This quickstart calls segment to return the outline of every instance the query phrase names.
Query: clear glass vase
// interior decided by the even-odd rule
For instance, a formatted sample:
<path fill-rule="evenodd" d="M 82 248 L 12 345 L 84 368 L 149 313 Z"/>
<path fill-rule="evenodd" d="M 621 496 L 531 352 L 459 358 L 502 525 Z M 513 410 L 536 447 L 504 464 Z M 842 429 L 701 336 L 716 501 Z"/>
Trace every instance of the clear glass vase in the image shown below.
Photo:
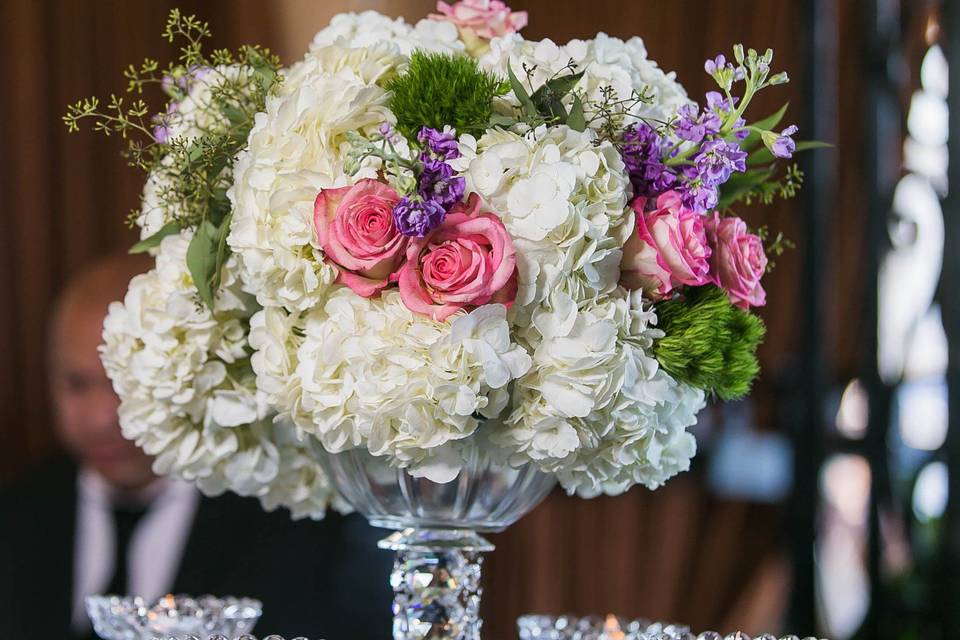
<path fill-rule="evenodd" d="M 438 483 L 412 476 L 361 449 L 323 456 L 325 468 L 343 497 L 374 526 L 397 530 L 379 543 L 381 547 L 396 553 L 391 582 L 394 592 L 393 639 L 398 640 L 479 640 L 482 623 L 479 611 L 482 590 L 480 586 L 482 554 L 495 548 L 480 533 L 501 531 L 534 508 L 553 489 L 555 478 L 528 465 L 515 468 L 486 454 L 481 447 L 470 447 L 464 467 L 450 483 Z"/>

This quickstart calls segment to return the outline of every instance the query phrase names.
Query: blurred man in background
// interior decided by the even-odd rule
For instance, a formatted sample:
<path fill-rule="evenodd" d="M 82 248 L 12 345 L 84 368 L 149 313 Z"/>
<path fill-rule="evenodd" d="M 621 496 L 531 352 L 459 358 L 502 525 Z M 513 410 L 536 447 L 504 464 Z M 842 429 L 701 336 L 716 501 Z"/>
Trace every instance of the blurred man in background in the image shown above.
<path fill-rule="evenodd" d="M 357 516 L 343 517 L 331 512 L 322 522 L 293 522 L 286 511 L 265 513 L 257 500 L 229 494 L 215 498 L 202 497 L 192 485 L 153 475 L 150 458 L 122 436 L 117 415 L 119 401 L 101 365 L 97 350 L 109 302 L 123 298 L 130 278 L 148 268 L 150 262 L 137 256 L 117 256 L 95 265 L 72 280 L 58 299 L 50 327 L 49 348 L 50 390 L 59 437 L 68 455 L 49 462 L 0 495 L 0 638 L 22 640 L 95 639 L 84 610 L 84 597 L 102 593 L 135 594 L 152 600 L 168 593 L 248 596 L 262 600 L 265 611 L 257 632 L 340 640 L 389 637 L 390 592 L 388 586 L 389 556 L 375 547 L 379 534 Z"/>

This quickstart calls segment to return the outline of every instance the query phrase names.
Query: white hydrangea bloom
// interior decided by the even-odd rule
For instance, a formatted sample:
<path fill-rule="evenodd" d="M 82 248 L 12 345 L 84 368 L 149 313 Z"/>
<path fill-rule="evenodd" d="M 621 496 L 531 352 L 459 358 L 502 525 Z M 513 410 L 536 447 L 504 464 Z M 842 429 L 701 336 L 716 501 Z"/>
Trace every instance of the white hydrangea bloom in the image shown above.
<path fill-rule="evenodd" d="M 652 404 L 640 403 L 632 400 L 625 392 L 617 409 L 610 412 L 611 422 L 598 432 L 593 446 L 579 450 L 576 462 L 557 472 L 560 482 L 568 492 L 589 498 L 601 494 L 618 495 L 638 483 L 652 490 L 661 486 L 676 474 L 689 470 L 691 461 L 696 453 L 696 439 L 687 429 L 697 423 L 697 414 L 704 408 L 704 391 L 673 380 L 661 369 L 648 380 L 639 382 L 634 386 L 657 387 L 663 391 Z"/>
<path fill-rule="evenodd" d="M 651 95 L 652 101 L 635 105 L 629 113 L 633 116 L 665 121 L 675 114 L 678 107 L 689 101 L 685 89 L 676 81 L 674 72 L 666 73 L 653 61 L 649 59 L 642 39 L 635 37 L 625 41 L 600 33 L 594 40 L 572 40 L 564 45 L 558 45 L 551 40 L 529 41 L 517 34 L 491 40 L 489 51 L 478 60 L 482 68 L 505 76 L 509 64 L 528 90 L 538 88 L 557 74 L 563 75 L 570 60 L 584 75 L 575 86 L 585 98 L 587 116 L 591 113 L 590 104 L 602 101 L 602 88 L 611 87 L 620 101 L 630 99 L 634 91 Z M 511 92 L 504 100 L 506 104 L 516 107 L 519 103 Z M 529 83 L 523 70 L 525 66 L 532 71 Z M 573 96 L 567 96 L 567 106 L 572 105 Z"/>
<path fill-rule="evenodd" d="M 299 314 L 291 314 L 279 307 L 268 307 L 254 314 L 250 320 L 249 344 L 254 351 L 251 357 L 251 365 L 257 377 L 256 383 L 258 389 L 272 406 L 280 410 L 280 417 L 301 423 L 310 419 L 300 411 L 301 388 L 296 374 L 298 349 L 302 342 L 303 324 Z"/>
<path fill-rule="evenodd" d="M 317 446 L 311 442 L 304 443 L 295 427 L 285 420 L 274 420 L 272 442 L 276 447 L 279 466 L 275 478 L 265 485 L 259 497 L 265 509 L 270 510 L 280 507 L 289 508 L 294 519 L 308 517 L 315 520 L 322 519 L 327 508 L 331 507 L 341 513 L 349 513 L 353 509 L 331 486 L 318 460 Z"/>
<path fill-rule="evenodd" d="M 563 125 L 521 133 L 493 129 L 477 140 L 466 134 L 459 139 L 462 157 L 452 163 L 466 176 L 468 191 L 475 191 L 500 216 L 511 235 L 517 252 L 519 287 L 515 307 L 510 311 L 518 322 L 526 321 L 536 306 L 543 302 L 551 291 L 559 289 L 579 300 L 609 293 L 617 286 L 623 245 L 633 227 L 633 213 L 627 206 L 629 185 L 621 156 L 611 143 L 604 141 L 597 144 L 593 131 L 577 132 Z"/>
<path fill-rule="evenodd" d="M 121 400 L 119 415 L 124 435 L 155 457 L 154 468 L 158 473 L 175 475 L 196 483 L 206 494 L 217 494 L 227 490 L 261 497 L 269 508 L 281 504 L 292 507 L 296 515 L 321 516 L 333 493 L 320 471 L 309 477 L 310 484 L 297 487 L 277 480 L 293 473 L 289 469 L 298 444 L 282 441 L 282 426 L 273 424 L 274 415 L 263 394 L 257 390 L 247 354 L 247 321 L 255 306 L 250 296 L 243 293 L 234 274 L 237 265 L 231 258 L 224 267 L 222 287 L 212 311 L 199 303 L 185 262 L 190 232 L 169 236 L 161 242 L 154 269 L 133 279 L 123 302 L 113 303 L 105 320 L 101 358 Z M 311 497 L 300 495 L 308 486 Z"/>
<path fill-rule="evenodd" d="M 309 50 L 313 51 L 332 45 L 349 48 L 362 48 L 387 43 L 393 44 L 404 55 L 409 56 L 415 49 L 456 52 L 464 50 L 464 44 L 460 41 L 458 31 L 455 25 L 449 22 L 424 19 L 412 27 L 401 18 L 393 19 L 371 10 L 355 13 L 345 13 L 334 16 L 329 25 L 316 34 L 311 43 Z"/>
<path fill-rule="evenodd" d="M 301 429 L 316 436 L 328 451 L 336 452 L 365 445 L 374 456 L 386 456 L 394 464 L 439 482 L 452 479 L 463 463 L 456 454 L 456 442 L 471 436 L 480 424 L 477 416 L 495 417 L 508 405 L 507 384 L 527 372 L 531 359 L 524 349 L 512 341 L 503 305 L 487 305 L 442 324 L 408 311 L 396 290 L 388 290 L 378 299 L 361 298 L 343 286 L 330 293 L 327 302 L 306 315 L 303 341 L 298 350 L 296 372 L 302 392 L 298 408 L 285 407 Z"/>
<path fill-rule="evenodd" d="M 515 383 L 512 414 L 494 436 L 496 442 L 514 451 L 512 459 L 516 465 L 528 460 L 556 475 L 567 490 L 585 495 L 620 492 L 639 482 L 653 488 L 687 467 L 695 451 L 695 441 L 685 430 L 696 422 L 696 413 L 703 405 L 703 392 L 675 382 L 661 369 L 650 353 L 654 338 L 662 334 L 651 326 L 656 320 L 653 310 L 645 309 L 638 293 L 630 294 L 619 288 L 614 294 L 579 304 L 564 292 L 553 292 L 548 304 L 538 309 L 526 334 L 533 350 L 533 366 L 528 374 Z"/>
<path fill-rule="evenodd" d="M 337 276 L 335 268 L 325 263 L 313 229 L 314 202 L 319 190 L 349 183 L 343 169 L 346 149 L 346 134 L 351 131 L 369 132 L 393 117 L 386 107 L 387 93 L 381 86 L 403 60 L 388 44 L 364 49 L 345 49 L 335 46 L 316 49 L 288 72 L 278 94 L 268 99 L 265 112 L 258 114 L 245 151 L 241 153 L 234 168 L 234 183 L 228 194 L 235 208 L 228 242 L 240 259 L 240 273 L 247 289 L 254 292 L 263 307 L 283 307 L 295 313 L 316 306 Z M 377 165 L 372 160 L 369 169 L 354 176 L 352 180 L 375 175 Z"/>

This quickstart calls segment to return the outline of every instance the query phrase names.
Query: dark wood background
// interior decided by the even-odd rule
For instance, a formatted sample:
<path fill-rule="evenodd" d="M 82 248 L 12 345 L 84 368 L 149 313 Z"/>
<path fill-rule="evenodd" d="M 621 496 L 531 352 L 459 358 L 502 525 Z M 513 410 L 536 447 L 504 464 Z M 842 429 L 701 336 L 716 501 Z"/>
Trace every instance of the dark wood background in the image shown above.
<path fill-rule="evenodd" d="M 433 4 L 424 0 L 313 3 L 305 0 L 253 1 L 1 0 L 0 5 L 0 57 L 7 75 L 6 94 L 0 102 L 0 301 L 0 482 L 9 479 L 54 447 L 45 387 L 43 347 L 46 319 L 54 293 L 70 273 L 96 257 L 130 244 L 134 235 L 122 224 L 127 211 L 137 205 L 142 178 L 119 157 L 120 142 L 85 132 L 69 135 L 59 121 L 66 104 L 80 97 L 123 90 L 121 68 L 148 55 L 162 60 L 173 52 L 158 38 L 166 12 L 175 5 L 209 19 L 219 45 L 261 42 L 292 58 L 302 46 L 289 31 L 316 20 L 315 31 L 336 4 L 350 9 L 371 8 L 408 17 L 425 14 Z M 523 612 L 613 612 L 684 620 L 699 628 L 740 626 L 753 633 L 775 627 L 790 593 L 790 571 L 784 550 L 781 508 L 720 500 L 710 495 L 699 475 L 690 473 L 654 494 L 637 488 L 622 497 L 580 501 L 558 493 L 508 532 L 494 537 L 499 549 L 488 560 L 485 604 L 489 637 L 513 638 L 513 620 Z M 761 354 L 765 371 L 754 393 L 762 427 L 777 430 L 784 420 L 779 410 L 795 384 L 800 312 L 809 301 L 802 299 L 802 262 L 809 251 L 824 258 L 829 286 L 824 322 L 831 374 L 843 380 L 855 367 L 858 356 L 849 337 L 857 332 L 859 289 L 863 281 L 861 224 L 864 198 L 857 192 L 860 140 L 859 10 L 856 0 L 836 0 L 836 26 L 841 36 L 834 72 L 842 89 L 835 110 L 836 149 L 819 154 L 838 176 L 827 246 L 804 246 L 805 211 L 801 200 L 747 213 L 752 222 L 766 222 L 798 242 L 768 278 L 769 305 L 762 311 L 769 333 Z M 666 69 L 676 70 L 692 96 L 700 98 L 711 82 L 702 69 L 703 61 L 739 41 L 758 49 L 775 48 L 777 68 L 790 72 L 792 84 L 761 96 L 752 112 L 756 117 L 770 114 L 785 100 L 792 101 L 790 121 L 807 124 L 809 96 L 820 88 L 809 82 L 806 1 L 596 0 L 588 1 L 514 0 L 513 7 L 532 12 L 527 37 L 550 37 L 560 42 L 602 31 L 618 36 L 643 35 L 650 54 Z"/>

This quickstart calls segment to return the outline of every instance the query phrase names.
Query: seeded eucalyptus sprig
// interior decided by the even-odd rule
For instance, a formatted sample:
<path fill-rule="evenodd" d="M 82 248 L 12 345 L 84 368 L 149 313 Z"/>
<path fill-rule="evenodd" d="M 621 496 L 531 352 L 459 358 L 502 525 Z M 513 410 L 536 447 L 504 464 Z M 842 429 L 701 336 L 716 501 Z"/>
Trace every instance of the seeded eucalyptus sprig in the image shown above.
<path fill-rule="evenodd" d="M 226 242 L 232 208 L 226 194 L 235 157 L 245 146 L 256 113 L 263 110 L 267 98 L 280 82 L 280 59 L 258 46 L 244 46 L 233 52 L 222 48 L 205 53 L 202 42 L 212 34 L 207 23 L 174 9 L 170 12 L 162 37 L 179 48 L 179 57 L 164 68 L 150 57 L 137 66 L 130 64 L 124 72 L 128 94 L 140 95 L 148 85 L 159 85 L 169 99 L 163 112 L 152 116 L 146 102 L 139 97 L 129 102 L 113 94 L 105 104 L 93 96 L 69 106 L 63 119 L 70 132 L 78 131 L 82 120 L 91 120 L 93 130 L 127 139 L 125 154 L 130 164 L 147 172 L 156 187 L 156 206 L 164 213 L 164 223 L 158 232 L 133 246 L 131 252 L 142 252 L 158 246 L 164 237 L 189 229 L 194 231 L 187 254 L 188 266 L 201 300 L 212 309 L 223 264 L 230 252 Z M 206 94 L 192 103 L 189 118 L 180 113 L 179 104 L 191 98 L 191 90 L 202 81 Z M 131 212 L 128 222 L 133 225 L 142 213 L 139 209 Z"/>

